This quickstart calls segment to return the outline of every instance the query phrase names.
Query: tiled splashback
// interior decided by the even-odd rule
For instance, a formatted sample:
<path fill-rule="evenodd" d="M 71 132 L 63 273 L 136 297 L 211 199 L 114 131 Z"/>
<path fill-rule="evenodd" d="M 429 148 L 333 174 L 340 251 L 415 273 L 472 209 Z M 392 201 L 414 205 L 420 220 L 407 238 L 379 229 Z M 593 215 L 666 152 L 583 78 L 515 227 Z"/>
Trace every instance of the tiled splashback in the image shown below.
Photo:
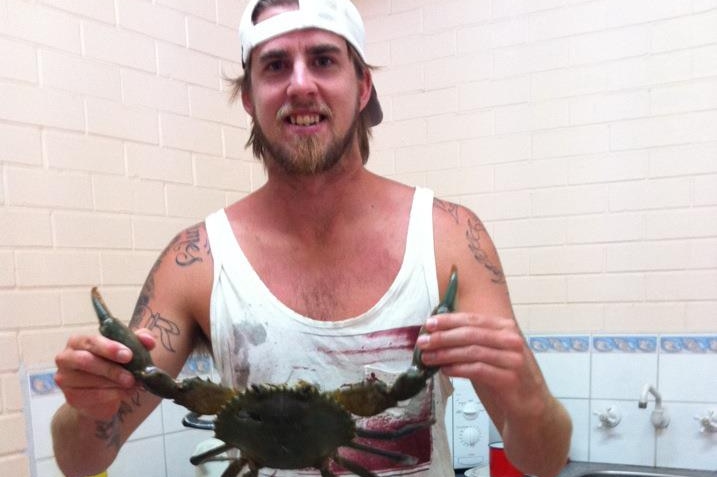
<path fill-rule="evenodd" d="M 565 405 L 572 417 L 574 429 L 570 458 L 575 461 L 596 462 L 713 470 L 717 469 L 717 433 L 703 432 L 696 417 L 706 416 L 711 410 L 717 414 L 717 334 L 700 336 L 610 335 L 553 335 L 529 336 L 528 340 L 552 391 Z M 118 458 L 108 470 L 108 477 L 125 477 L 131 475 L 194 477 L 196 469 L 187 461 L 197 444 L 210 436 L 209 432 L 184 429 L 180 423 L 185 409 L 165 400 L 124 446 Z M 31 420 L 30 429 L 35 477 L 63 477 L 54 462 L 50 438 L 47 431 L 52 414 L 63 401 L 62 394 L 53 382 L 51 369 L 27 374 L 27 391 Z M 663 405 L 670 417 L 669 427 L 656 432 L 649 419 L 655 404 L 651 395 L 646 409 L 637 408 L 645 384 L 656 386 L 663 398 Z M 210 359 L 194 356 L 185 366 L 184 375 L 210 375 Z M 608 411 L 620 417 L 620 422 L 612 428 L 601 427 L 598 415 Z"/>
<path fill-rule="evenodd" d="M 573 418 L 574 431 L 570 459 L 580 461 L 715 470 L 717 466 L 717 433 L 703 429 L 698 419 L 712 412 L 717 416 L 717 335 L 599 335 L 557 336 L 532 336 L 528 339 L 552 391 L 564 404 Z M 645 385 L 653 385 L 661 394 L 663 407 L 670 419 L 669 427 L 656 431 L 651 422 L 651 415 L 655 405 L 654 397 L 649 395 L 647 408 L 641 410 L 638 406 Z M 600 414 L 620 420 L 613 428 L 601 423 Z"/>

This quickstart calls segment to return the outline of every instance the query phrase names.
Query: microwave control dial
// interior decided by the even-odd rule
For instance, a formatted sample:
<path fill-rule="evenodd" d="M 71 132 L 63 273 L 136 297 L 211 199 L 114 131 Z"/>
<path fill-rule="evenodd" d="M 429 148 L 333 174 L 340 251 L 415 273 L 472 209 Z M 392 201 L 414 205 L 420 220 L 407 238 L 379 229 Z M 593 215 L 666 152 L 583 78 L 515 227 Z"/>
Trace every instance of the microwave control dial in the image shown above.
<path fill-rule="evenodd" d="M 472 427 L 467 427 L 462 429 L 460 433 L 460 439 L 462 443 L 466 445 L 471 447 L 475 445 L 480 441 L 481 437 L 481 433 L 478 428 Z"/>
<path fill-rule="evenodd" d="M 479 415 L 481 409 L 479 408 L 478 404 L 474 401 L 470 401 L 465 404 L 460 410 L 460 411 L 467 420 L 472 420 L 476 419 Z"/>

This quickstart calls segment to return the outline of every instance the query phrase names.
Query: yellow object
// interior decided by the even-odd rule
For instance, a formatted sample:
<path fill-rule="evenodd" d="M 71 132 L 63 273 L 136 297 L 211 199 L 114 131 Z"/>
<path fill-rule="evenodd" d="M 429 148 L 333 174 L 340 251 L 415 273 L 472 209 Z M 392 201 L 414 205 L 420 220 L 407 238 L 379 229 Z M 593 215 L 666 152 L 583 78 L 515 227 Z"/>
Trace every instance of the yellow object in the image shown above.
<path fill-rule="evenodd" d="M 99 474 L 94 475 L 89 477 L 108 477 L 108 475 L 106 471 L 103 472 Z"/>

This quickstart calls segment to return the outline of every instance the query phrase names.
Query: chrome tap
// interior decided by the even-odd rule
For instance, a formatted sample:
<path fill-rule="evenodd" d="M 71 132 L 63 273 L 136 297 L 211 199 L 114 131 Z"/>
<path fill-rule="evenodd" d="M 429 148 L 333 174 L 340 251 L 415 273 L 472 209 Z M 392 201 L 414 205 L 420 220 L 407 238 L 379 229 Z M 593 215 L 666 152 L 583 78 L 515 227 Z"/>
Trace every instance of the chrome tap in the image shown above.
<path fill-rule="evenodd" d="M 653 385 L 646 384 L 643 389 L 638 405 L 639 408 L 644 409 L 647 407 L 648 398 L 648 394 L 652 394 L 655 399 L 655 407 L 651 415 L 651 422 L 656 429 L 663 429 L 669 426 L 670 419 L 662 405 L 662 399 L 661 395 Z"/>

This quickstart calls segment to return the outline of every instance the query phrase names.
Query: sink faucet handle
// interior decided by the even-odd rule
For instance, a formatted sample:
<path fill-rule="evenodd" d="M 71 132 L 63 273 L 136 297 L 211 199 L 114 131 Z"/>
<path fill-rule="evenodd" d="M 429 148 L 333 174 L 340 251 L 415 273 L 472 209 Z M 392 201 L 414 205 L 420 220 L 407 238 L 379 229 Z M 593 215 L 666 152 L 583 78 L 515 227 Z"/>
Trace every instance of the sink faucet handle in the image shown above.
<path fill-rule="evenodd" d="M 709 410 L 705 416 L 694 416 L 695 420 L 699 421 L 702 433 L 713 433 L 717 432 L 717 413 L 713 410 Z"/>
<path fill-rule="evenodd" d="M 665 409 L 661 407 L 659 408 L 656 407 L 651 414 L 651 422 L 656 430 L 664 429 L 668 427 L 670 422 L 670 417 Z"/>
<path fill-rule="evenodd" d="M 600 423 L 599 428 L 608 429 L 614 428 L 620 423 L 621 419 L 621 414 L 619 410 L 616 406 L 609 406 L 604 410 L 600 412 L 596 411 L 593 414 L 597 416 Z"/>

